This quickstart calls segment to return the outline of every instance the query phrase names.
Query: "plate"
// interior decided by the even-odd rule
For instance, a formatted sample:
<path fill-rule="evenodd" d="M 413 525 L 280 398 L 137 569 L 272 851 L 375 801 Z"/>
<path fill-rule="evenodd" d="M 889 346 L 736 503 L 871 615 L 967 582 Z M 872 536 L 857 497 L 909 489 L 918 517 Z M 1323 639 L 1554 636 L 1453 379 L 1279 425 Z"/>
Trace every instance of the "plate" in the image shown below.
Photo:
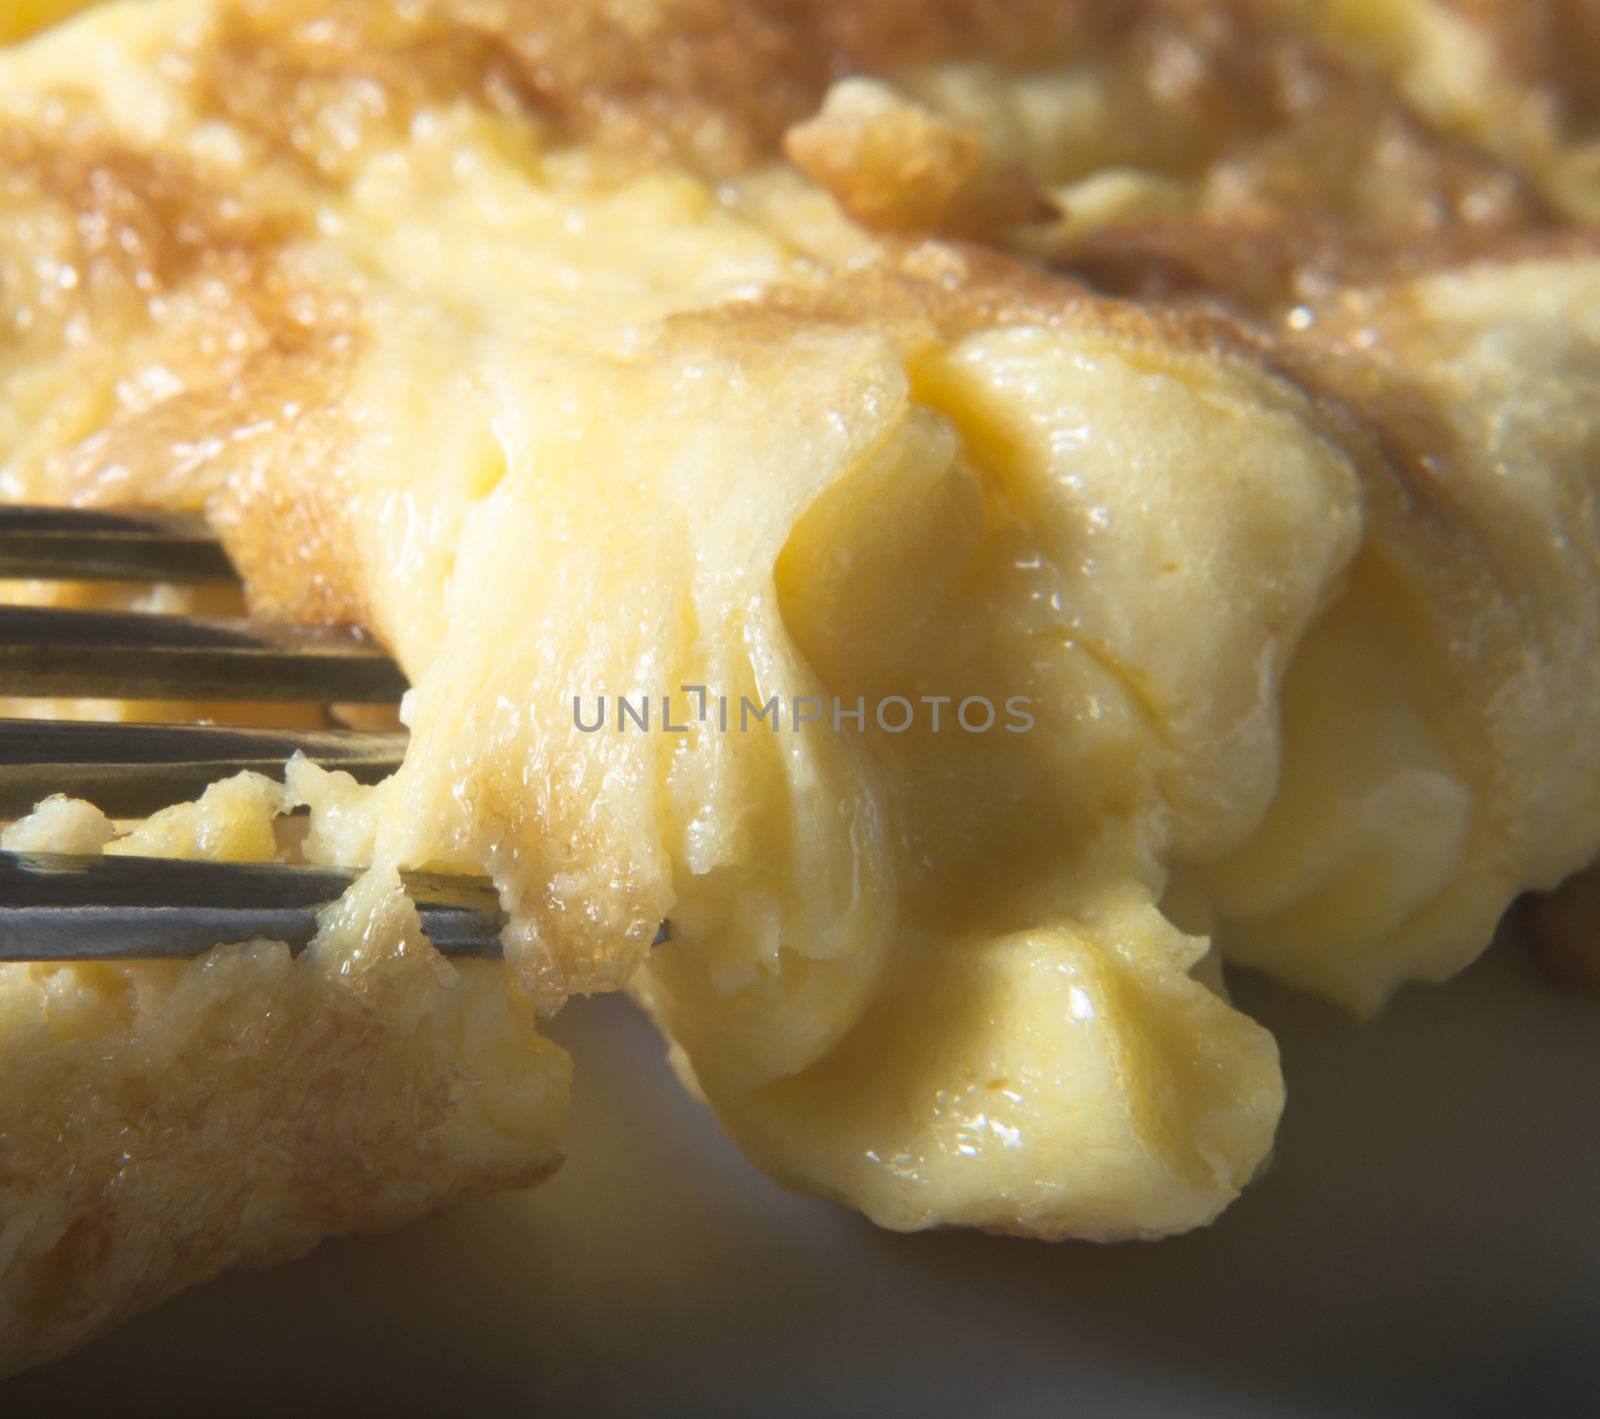
<path fill-rule="evenodd" d="M 1213 1228 L 1156 1244 L 1050 1245 L 960 1233 L 887 1235 L 830 1203 L 790 1195 L 755 1172 L 670 1076 L 653 1029 L 622 999 L 576 1002 L 554 1030 L 578 1058 L 578 1092 L 567 1167 L 544 1189 L 483 1200 L 396 1234 L 328 1243 L 303 1261 L 262 1273 L 235 1274 L 181 1297 L 65 1361 L 0 1387 L 0 1411 L 556 1415 L 1081 1415 L 1085 1416 L 1600 1415 L 1600 1002 L 1552 988 L 1506 943 L 1450 986 L 1409 989 L 1377 1023 L 1363 1024 L 1243 974 L 1233 981 L 1238 1004 L 1273 1028 L 1282 1045 L 1291 1098 L 1272 1167 Z"/>

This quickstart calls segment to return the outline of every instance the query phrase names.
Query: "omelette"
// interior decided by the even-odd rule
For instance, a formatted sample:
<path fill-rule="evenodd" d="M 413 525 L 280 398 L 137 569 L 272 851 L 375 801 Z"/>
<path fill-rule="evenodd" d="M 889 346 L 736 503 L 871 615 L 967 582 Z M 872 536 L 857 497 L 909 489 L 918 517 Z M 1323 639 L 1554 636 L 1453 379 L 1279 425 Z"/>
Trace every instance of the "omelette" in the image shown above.
<path fill-rule="evenodd" d="M 1211 1222 L 1267 1162 L 1285 1094 L 1274 1040 L 1228 1001 L 1223 968 L 1238 962 L 1367 1014 L 1409 981 L 1442 981 L 1477 957 L 1516 896 L 1560 885 L 1600 851 L 1600 216 L 1599 14 L 1585 3 L 982 0 L 122 0 L 0 53 L 0 498 L 203 513 L 226 544 L 257 616 L 365 627 L 409 676 L 403 767 L 371 789 L 296 760 L 280 782 L 238 778 L 132 828 L 62 799 L 6 830 L 5 846 L 261 860 L 287 853 L 278 819 L 309 807 L 304 857 L 364 869 L 308 950 L 229 942 L 192 964 L 0 968 L 0 1363 L 36 1363 L 201 1278 L 547 1175 L 558 1161 L 570 1065 L 537 1026 L 575 994 L 627 990 L 660 1025 L 673 1067 L 763 1170 L 899 1230 L 956 1224 L 1049 1239 L 1159 1238 Z M 491 877 L 506 908 L 505 966 L 446 964 L 423 937 L 397 874 L 418 867 Z M 179 589 L 110 588 L 100 604 L 184 606 Z"/>

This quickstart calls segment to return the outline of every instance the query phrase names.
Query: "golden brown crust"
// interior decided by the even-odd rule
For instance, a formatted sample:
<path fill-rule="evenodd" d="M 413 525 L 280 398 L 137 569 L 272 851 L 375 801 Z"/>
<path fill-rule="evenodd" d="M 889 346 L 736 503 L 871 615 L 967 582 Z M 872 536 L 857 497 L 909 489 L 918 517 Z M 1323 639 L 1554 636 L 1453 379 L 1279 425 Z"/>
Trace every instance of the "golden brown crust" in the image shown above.
<path fill-rule="evenodd" d="M 1365 437 L 1397 470 L 1419 467 L 1441 443 L 1400 397 L 1341 382 L 1326 318 L 1301 339 L 1276 323 L 1302 301 L 1322 310 L 1329 292 L 1472 263 L 1591 248 L 1589 239 L 1560 229 L 1515 173 L 1453 136 L 1431 132 L 1385 84 L 1253 8 L 1155 0 L 1115 12 L 1091 4 L 1008 6 L 1001 23 L 978 1 L 855 0 L 849 4 L 682 0 L 639 17 L 631 7 L 534 0 L 438 0 L 401 10 L 363 0 L 237 0 L 167 44 L 194 74 L 183 90 L 201 118 L 223 118 L 257 144 L 256 153 L 334 189 L 350 177 L 341 164 L 382 136 L 397 140 L 419 108 L 458 99 L 637 163 L 671 158 L 713 177 L 773 161 L 783 145 L 872 226 L 938 228 L 964 224 L 972 195 L 957 172 L 943 201 L 920 209 L 904 192 L 867 211 L 859 182 L 881 191 L 880 174 L 854 166 L 829 127 L 806 122 L 841 73 L 903 72 L 950 55 L 1100 74 L 1143 159 L 1206 186 L 1211 214 L 1109 227 L 1064 242 L 1052 256 L 1056 274 L 978 246 L 886 244 L 887 258 L 822 283 L 769 292 L 765 307 L 808 319 L 872 320 L 915 343 L 915 321 L 937 331 L 1069 319 L 1124 333 L 1138 324 L 1166 343 L 1232 351 L 1290 375 L 1377 431 Z M 242 200 L 192 156 L 142 150 L 111 132 L 85 99 L 68 96 L 0 125 L 11 197 L 64 218 L 78 287 L 65 297 L 15 257 L 3 297 L 12 323 L 91 321 L 94 352 L 73 354 L 88 381 L 117 384 L 117 347 L 136 334 L 182 388 L 158 400 L 113 401 L 82 440 L 52 455 L 47 481 L 58 497 L 209 505 L 262 610 L 302 619 L 377 622 L 349 553 L 357 510 L 343 469 L 345 384 L 356 353 L 382 334 L 363 328 L 359 300 L 293 257 L 313 202 L 303 181 L 265 184 Z M 928 131 L 964 173 L 966 128 L 928 118 L 898 149 L 914 161 Z M 1091 301 L 1083 282 L 1143 302 L 1181 300 L 1194 309 Z M 1350 181 L 1385 162 L 1405 181 L 1358 191 Z M 1229 322 L 1267 320 L 1267 335 L 1242 336 Z M 750 332 L 754 311 L 741 307 L 725 316 Z M 174 298 L 152 322 L 150 300 Z"/>
<path fill-rule="evenodd" d="M 1547 222 L 1548 214 L 1506 165 L 1467 140 L 1428 128 L 1387 77 L 1365 72 L 1254 0 L 1198 5 L 1189 0 L 1146 0 L 1123 6 L 1039 1 L 997 9 L 978 0 L 849 0 L 680 0 L 643 12 L 632 6 L 547 0 L 433 0 L 403 9 L 356 0 L 236 0 L 178 48 L 198 112 L 223 119 L 331 183 L 342 178 L 342 164 L 380 135 L 397 139 L 419 109 L 459 101 L 529 121 L 561 141 L 580 142 L 633 165 L 670 160 L 718 180 L 778 157 L 787 134 L 811 120 L 838 79 L 861 73 L 897 80 L 943 61 L 988 64 L 1002 74 L 1079 74 L 1102 94 L 1093 150 L 1042 154 L 1038 181 L 1072 180 L 1090 157 L 1099 167 L 1124 164 L 1205 183 L 1230 220 L 1334 217 L 1380 229 L 1390 241 L 1461 223 L 1505 229 Z M 814 134 L 800 140 L 808 170 L 825 172 L 842 161 Z M 1527 84 L 1535 85 L 1561 44 L 1527 41 Z M 1545 31 L 1564 35 L 1553 2 L 1537 8 Z M 228 241 L 226 229 L 201 220 L 188 229 Z M 939 231 L 942 208 L 934 203 L 920 230 Z M 913 216 L 902 204 L 895 217 L 901 230 Z"/>
<path fill-rule="evenodd" d="M 784 137 L 784 152 L 805 177 L 833 195 L 850 217 L 872 231 L 917 233 L 935 231 L 1003 241 L 1009 227 L 1054 219 L 1059 212 L 1025 168 L 995 164 L 977 127 L 941 116 L 869 79 L 835 86 L 817 117 L 791 127 Z"/>
<path fill-rule="evenodd" d="M 274 158 L 335 187 L 348 177 L 340 163 L 381 135 L 396 140 L 419 107 L 459 99 L 640 162 L 670 157 L 714 177 L 772 160 L 783 145 L 871 226 L 935 230 L 970 226 L 974 192 L 956 172 L 943 201 L 923 205 L 904 192 L 872 207 L 859 184 L 883 194 L 882 174 L 854 167 L 835 130 L 806 121 L 840 73 L 902 70 L 952 54 L 1010 63 L 1076 63 L 1101 72 L 1150 163 L 1218 187 L 1217 214 L 1112 227 L 1069 240 L 1054 255 L 1058 270 L 1124 296 L 1223 299 L 1228 315 L 1268 315 L 1334 286 L 1568 243 L 1516 176 L 1456 138 L 1428 132 L 1395 95 L 1298 34 L 1236 8 L 1153 2 L 1130 8 L 1043 4 L 1006 8 L 1001 24 L 977 1 L 831 4 L 684 0 L 639 21 L 628 8 L 534 0 L 438 0 L 402 11 L 357 0 L 241 0 L 176 45 L 195 76 L 186 89 L 200 115 L 226 119 Z M 10 192 L 68 217 L 81 291 L 53 309 L 92 319 L 107 350 L 142 326 L 149 297 L 204 286 L 188 324 L 168 312 L 156 348 L 185 389 L 152 405 L 117 408 L 51 469 L 53 486 L 80 500 L 120 501 L 130 494 L 161 502 L 222 492 L 212 511 L 264 610 L 307 619 L 374 620 L 345 558 L 351 514 L 340 471 L 341 393 L 352 350 L 373 335 L 352 324 L 353 304 L 284 257 L 310 218 L 292 183 L 242 203 L 191 158 L 136 150 L 70 95 L 44 119 L 0 124 Z M 920 264 L 914 304 L 935 322 L 1048 320 L 1086 297 L 1019 261 L 928 246 L 903 258 L 904 271 Z M 828 289 L 771 298 L 904 322 L 910 286 L 886 287 L 881 266 Z M 1404 178 L 1405 204 L 1349 187 L 1379 156 Z M 1235 340 L 1220 317 L 1200 326 L 1159 311 L 1167 340 Z M 962 168 L 968 131 L 928 113 L 934 144 Z M 181 468 L 185 449 L 203 449 L 204 478 L 134 472 L 156 459 Z M 1039 211 L 1032 199 L 988 212 L 997 227 Z M 46 307 L 45 292 L 23 288 L 10 313 Z M 237 439 L 239 429 L 269 430 L 262 440 Z M 915 164 L 919 139 L 902 145 Z"/>
<path fill-rule="evenodd" d="M 86 300 L 107 290 L 136 288 L 146 296 L 173 289 L 203 271 L 244 290 L 258 278 L 263 254 L 282 242 L 292 229 L 286 215 L 243 205 L 222 188 L 209 184 L 193 165 L 172 154 L 137 150 L 116 138 L 93 108 L 75 95 L 61 95 L 41 108 L 35 124 L 0 123 L 0 163 L 4 171 L 6 196 L 13 201 L 48 203 L 68 215 L 78 239 L 75 255 L 88 274 Z"/>
<path fill-rule="evenodd" d="M 1322 305 L 1342 292 L 1477 265 L 1588 255 L 1596 250 L 1596 232 L 1561 226 L 1513 227 L 1446 227 L 1403 243 L 1361 238 L 1308 223 L 1258 226 L 1190 219 L 1147 221 L 1088 237 L 1051 258 L 1051 268 L 1108 294 L 1189 308 L 1221 307 L 1234 319 L 1266 322 L 1275 328 L 1300 305 Z"/>
<path fill-rule="evenodd" d="M 398 132 L 417 108 L 458 99 L 545 122 L 565 139 L 602 146 L 633 161 L 673 158 L 711 176 L 728 176 L 776 154 L 784 131 L 813 112 L 830 82 L 844 73 L 956 56 L 1035 64 L 1082 48 L 1122 26 L 1087 0 L 1036 0 L 998 8 L 978 0 L 885 0 L 832 4 L 817 0 L 680 0 L 653 8 L 559 0 L 434 0 L 402 10 L 356 0 L 248 0 L 232 6 L 198 58 L 207 106 L 327 172 L 335 161 L 317 138 L 329 86 L 361 82 L 368 97 L 352 119 Z"/>
<path fill-rule="evenodd" d="M 722 335 L 756 339 L 784 334 L 800 322 L 818 322 L 854 328 L 866 324 L 890 337 L 909 361 L 930 344 L 951 342 L 976 331 L 1019 326 L 1092 330 L 1120 340 L 1258 364 L 1261 346 L 1225 314 L 1108 297 L 1082 281 L 983 245 L 942 241 L 908 242 L 884 241 L 877 259 L 860 262 L 815 286 L 777 286 L 755 301 L 731 303 L 720 309 L 674 319 L 674 328 L 714 326 Z"/>
<path fill-rule="evenodd" d="M 1476 255 L 1551 225 L 1550 215 L 1517 173 L 1460 138 L 1428 129 L 1387 81 L 1361 71 L 1253 4 L 1208 5 L 1162 0 L 1115 8 L 1079 2 L 993 7 L 970 0 L 857 0 L 841 5 L 809 0 L 680 0 L 640 16 L 634 7 L 537 0 L 436 0 L 403 9 L 356 0 L 240 0 L 170 47 L 194 78 L 184 87 L 199 116 L 223 118 L 271 154 L 338 186 L 346 163 L 378 137 L 399 138 L 419 108 L 461 100 L 640 164 L 669 159 L 719 179 L 790 153 L 870 227 L 995 236 L 1012 221 L 1043 215 L 1036 185 L 1076 173 L 1018 170 L 1010 186 L 968 185 L 971 129 L 937 114 L 896 145 L 924 190 L 944 170 L 944 200 L 885 192 L 881 169 L 853 162 L 837 128 L 811 122 L 833 81 L 849 73 L 903 74 L 946 57 L 1091 77 L 1105 94 L 1095 156 L 1199 183 L 1194 217 L 1116 225 L 1067 238 L 1052 253 L 1058 264 L 1120 294 L 1161 297 L 1219 288 L 1257 308 L 1296 297 L 1297 285 L 1350 281 L 1397 252 L 1426 266 Z M 220 284 L 232 309 L 221 370 L 213 353 L 181 422 L 188 425 L 235 375 L 252 390 L 328 384 L 338 330 L 324 307 L 313 322 L 285 315 L 290 299 L 307 300 L 306 276 L 282 276 L 275 255 L 307 219 L 294 203 L 241 202 L 187 159 L 141 152 L 98 127 L 90 105 L 66 97 L 63 120 L 0 123 L 9 191 L 59 208 L 78 230 L 82 295 L 55 308 L 102 312 L 108 286 L 128 302 L 199 279 Z M 1532 85 L 1571 33 L 1589 33 L 1591 6 L 1539 5 L 1522 65 Z M 1500 32 L 1513 7 L 1476 5 L 1474 19 Z M 351 610 L 348 593 L 332 587 L 318 597 L 328 613 Z M 94 474 L 86 467 L 63 480 L 87 488 Z"/>

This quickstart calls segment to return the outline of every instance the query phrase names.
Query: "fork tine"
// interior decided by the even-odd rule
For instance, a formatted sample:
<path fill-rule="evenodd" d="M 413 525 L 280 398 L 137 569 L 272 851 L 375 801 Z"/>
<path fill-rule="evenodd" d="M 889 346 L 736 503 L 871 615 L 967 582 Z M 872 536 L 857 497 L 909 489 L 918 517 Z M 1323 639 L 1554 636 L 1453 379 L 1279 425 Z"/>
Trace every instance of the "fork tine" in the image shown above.
<path fill-rule="evenodd" d="M 407 687 L 402 671 L 373 641 L 352 630 L 139 613 L 0 606 L 0 696 L 386 703 L 398 700 Z M 195 956 L 219 943 L 265 937 L 301 947 L 313 937 L 317 913 L 343 895 L 354 875 L 330 869 L 282 864 L 242 864 L 0 851 L 0 961 L 103 961 Z M 244 768 L 276 773 L 295 751 L 371 783 L 395 770 L 405 752 L 405 735 L 263 730 L 224 727 L 0 720 L 0 817 L 13 816 L 54 791 L 81 794 L 117 816 L 141 815 L 203 791 L 208 783 Z M 236 576 L 225 554 L 203 522 L 160 515 L 33 507 L 0 507 L 0 579 L 212 581 Z M 497 956 L 504 919 L 495 890 L 486 880 L 416 873 L 403 876 L 429 938 L 446 954 Z"/>
<path fill-rule="evenodd" d="M 302 948 L 316 932 L 316 913 L 337 900 L 354 880 L 353 874 L 325 868 L 278 864 L 243 864 L 152 858 L 0 852 L 0 961 L 77 962 L 193 957 L 219 944 L 262 937 Z M 499 937 L 505 920 L 492 884 L 481 879 L 408 872 L 401 880 L 419 911 L 424 932 L 441 953 L 458 956 L 498 956 L 501 952 Z"/>
<path fill-rule="evenodd" d="M 407 735 L 328 730 L 243 729 L 234 727 L 0 719 L 0 818 L 23 816 L 39 801 L 57 792 L 88 799 L 112 817 L 144 816 L 170 804 L 195 798 L 213 781 L 247 769 L 279 777 L 287 760 L 298 751 L 322 767 L 346 770 L 362 783 L 374 783 L 396 771 L 405 752 Z"/>
<path fill-rule="evenodd" d="M 200 955 L 219 943 L 235 943 L 262 937 L 301 948 L 315 935 L 317 913 L 338 899 L 354 880 L 352 872 L 311 866 L 0 851 L 0 962 L 76 962 L 184 958 Z M 436 949 L 448 956 L 499 957 L 505 920 L 494 885 L 484 878 L 402 872 L 401 883 L 417 908 L 423 930 Z M 663 923 L 651 943 L 657 947 L 671 940 L 670 923 Z"/>
<path fill-rule="evenodd" d="M 235 579 L 236 571 L 210 529 L 200 519 L 151 514 L 48 507 L 0 506 L 0 578 L 92 581 L 139 580 L 192 583 Z"/>
<path fill-rule="evenodd" d="M 0 606 L 0 695 L 23 697 L 96 697 L 130 699 L 384 703 L 397 702 L 408 686 L 402 672 L 375 642 L 353 630 L 132 612 Z"/>

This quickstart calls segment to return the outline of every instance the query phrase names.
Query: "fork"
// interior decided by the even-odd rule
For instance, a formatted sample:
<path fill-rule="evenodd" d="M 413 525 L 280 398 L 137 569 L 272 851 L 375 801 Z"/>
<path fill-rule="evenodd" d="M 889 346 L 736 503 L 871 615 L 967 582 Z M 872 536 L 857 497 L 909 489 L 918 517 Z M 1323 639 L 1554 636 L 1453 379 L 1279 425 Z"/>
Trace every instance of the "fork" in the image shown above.
<path fill-rule="evenodd" d="M 408 683 L 399 668 L 373 640 L 354 630 L 153 613 L 5 606 L 0 607 L 0 696 L 382 704 L 398 702 Z M 216 944 L 262 936 L 302 948 L 316 932 L 318 912 L 339 898 L 354 879 L 351 873 L 319 867 L 0 851 L 0 961 L 78 962 L 195 956 Z M 0 719 L 0 819 L 19 818 L 53 792 L 85 797 L 113 816 L 140 816 L 195 796 L 214 780 L 248 769 L 276 774 L 294 752 L 370 784 L 395 771 L 405 751 L 404 733 Z M 15 506 L 0 509 L 0 580 L 215 582 L 237 578 L 222 547 L 201 520 L 140 513 Z M 410 872 L 401 876 L 433 945 L 449 956 L 498 956 L 504 919 L 494 887 L 483 879 Z"/>

